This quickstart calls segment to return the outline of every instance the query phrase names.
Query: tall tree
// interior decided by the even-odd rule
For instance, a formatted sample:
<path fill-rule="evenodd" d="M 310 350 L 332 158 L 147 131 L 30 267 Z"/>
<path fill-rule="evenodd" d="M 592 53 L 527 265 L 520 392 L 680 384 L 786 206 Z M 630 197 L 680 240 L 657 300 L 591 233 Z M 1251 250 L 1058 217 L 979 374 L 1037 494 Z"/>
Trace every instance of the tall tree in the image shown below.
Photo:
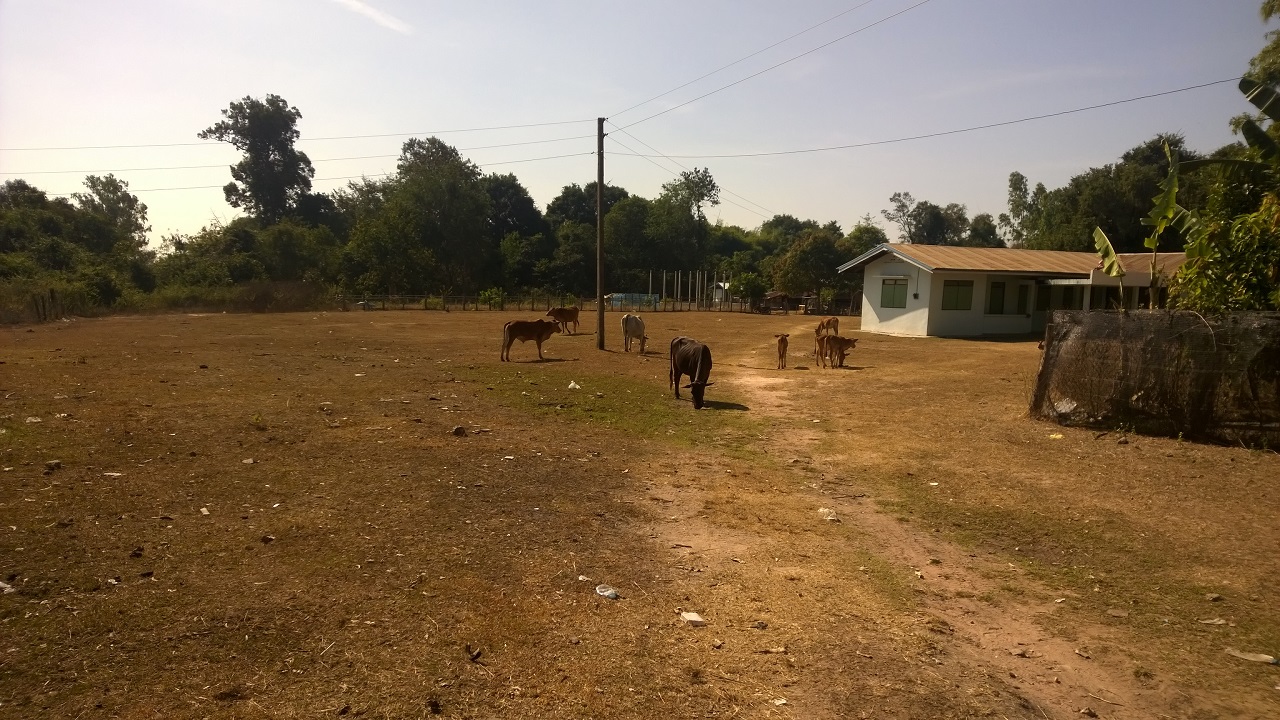
<path fill-rule="evenodd" d="M 576 184 L 564 186 L 560 194 L 547 205 L 546 217 L 553 230 L 566 221 L 594 226 L 597 220 L 596 203 L 596 193 L 597 183 L 592 181 L 581 187 Z M 606 216 L 616 203 L 629 197 L 629 193 L 621 187 L 613 186 L 606 183 L 603 194 L 603 211 Z"/>
<path fill-rule="evenodd" d="M 89 192 L 72 194 L 73 199 L 82 210 L 100 215 L 114 227 L 124 241 L 130 254 L 138 252 L 145 248 L 147 241 L 146 235 L 151 229 L 147 220 L 147 206 L 129 191 L 127 182 L 109 174 L 104 177 L 88 175 L 83 183 Z"/>
<path fill-rule="evenodd" d="M 820 229 L 803 231 L 794 241 L 784 255 L 778 258 L 772 268 L 774 287 L 792 294 L 798 294 L 810 292 L 820 293 L 823 288 L 832 286 L 838 281 L 837 268 L 846 259 L 837 246 L 837 238 L 829 232 Z"/>
<path fill-rule="evenodd" d="M 372 199 L 377 206 L 356 224 L 344 257 L 346 284 L 353 289 L 372 292 L 418 292 L 474 291 L 497 284 L 499 243 L 487 232 L 492 203 L 480 180 L 480 170 L 452 147 L 434 137 L 425 140 L 414 138 L 404 144 L 396 176 Z"/>
<path fill-rule="evenodd" d="M 929 201 L 920 201 L 914 204 L 907 217 L 906 224 L 907 232 L 904 237 L 905 242 L 922 245 L 942 245 L 947 244 L 949 225 L 949 218 L 944 212 L 943 208 Z"/>
<path fill-rule="evenodd" d="M 492 205 L 492 214 L 490 218 L 490 230 L 492 237 L 499 240 L 514 232 L 523 238 L 549 232 L 549 228 L 544 217 L 528 191 L 514 174 L 490 174 L 482 177 L 481 182 L 490 198 Z"/>
<path fill-rule="evenodd" d="M 865 214 L 850 231 L 848 235 L 841 244 L 841 251 L 851 259 L 868 251 L 881 244 L 890 242 L 887 235 L 878 225 L 870 214 Z"/>
<path fill-rule="evenodd" d="M 990 213 L 983 213 L 974 217 L 970 223 L 967 230 L 965 244 L 969 246 L 980 247 L 1005 247 L 1004 241 L 1000 238 L 998 226 Z"/>
<path fill-rule="evenodd" d="M 1280 85 L 1280 30 L 1272 30 L 1266 34 L 1268 42 L 1250 61 L 1249 74 L 1253 79 L 1271 86 Z M 1260 11 L 1262 21 L 1266 23 L 1280 16 L 1280 0 L 1262 0 Z"/>
<path fill-rule="evenodd" d="M 682 173 L 680 177 L 663 185 L 663 192 L 651 205 L 646 233 L 654 245 L 654 250 L 670 269 L 692 269 L 702 266 L 711 232 L 702 206 L 719 204 L 719 187 L 706 169 L 697 169 Z"/>
<path fill-rule="evenodd" d="M 269 94 L 264 101 L 247 96 L 221 112 L 225 119 L 198 133 L 199 138 L 227 142 L 245 154 L 244 160 L 230 168 L 233 180 L 224 187 L 225 200 L 233 207 L 242 208 L 266 224 L 277 222 L 293 210 L 299 197 L 310 190 L 314 170 L 308 157 L 294 147 L 299 135 L 296 124 L 302 113 L 278 95 Z"/>
<path fill-rule="evenodd" d="M 895 192 L 890 198 L 891 208 L 882 210 L 882 215 L 888 220 L 899 226 L 899 236 L 902 241 L 908 242 L 914 231 L 914 223 L 912 213 L 917 202 L 909 192 Z"/>

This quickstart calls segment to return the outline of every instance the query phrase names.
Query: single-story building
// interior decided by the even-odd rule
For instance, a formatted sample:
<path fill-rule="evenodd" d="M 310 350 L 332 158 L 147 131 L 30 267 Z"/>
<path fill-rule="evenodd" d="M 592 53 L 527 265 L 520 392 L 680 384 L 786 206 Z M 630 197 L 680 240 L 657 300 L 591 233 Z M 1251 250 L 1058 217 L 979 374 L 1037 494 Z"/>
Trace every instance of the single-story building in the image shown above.
<path fill-rule="evenodd" d="M 1029 334 L 1043 332 L 1049 310 L 1068 309 L 1115 309 L 1122 304 L 1129 309 L 1147 306 L 1150 294 L 1151 254 L 1143 253 L 1118 255 L 1126 274 L 1123 279 L 1124 297 L 1120 293 L 1121 281 L 1102 272 L 1099 258 L 1095 253 L 1020 249 L 916 245 L 892 243 L 880 245 L 838 268 L 841 273 L 863 269 L 862 331 L 911 336 L 964 336 Z M 1160 253 L 1156 270 L 1164 286 L 1185 260 L 1184 253 Z M 1167 289 L 1161 286 L 1158 304 L 1162 304 Z"/>

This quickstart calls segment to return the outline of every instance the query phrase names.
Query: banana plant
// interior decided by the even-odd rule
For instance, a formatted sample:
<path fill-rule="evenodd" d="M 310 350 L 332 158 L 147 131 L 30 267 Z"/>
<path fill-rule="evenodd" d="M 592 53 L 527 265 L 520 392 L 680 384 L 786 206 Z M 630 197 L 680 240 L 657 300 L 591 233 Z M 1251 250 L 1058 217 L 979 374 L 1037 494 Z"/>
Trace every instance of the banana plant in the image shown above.
<path fill-rule="evenodd" d="M 1121 307 L 1122 311 L 1128 312 L 1124 302 L 1124 288 L 1123 279 L 1125 272 L 1113 247 L 1108 237 L 1100 227 L 1095 227 L 1093 234 L 1096 251 L 1101 259 L 1101 269 L 1109 276 L 1118 279 L 1120 285 Z"/>

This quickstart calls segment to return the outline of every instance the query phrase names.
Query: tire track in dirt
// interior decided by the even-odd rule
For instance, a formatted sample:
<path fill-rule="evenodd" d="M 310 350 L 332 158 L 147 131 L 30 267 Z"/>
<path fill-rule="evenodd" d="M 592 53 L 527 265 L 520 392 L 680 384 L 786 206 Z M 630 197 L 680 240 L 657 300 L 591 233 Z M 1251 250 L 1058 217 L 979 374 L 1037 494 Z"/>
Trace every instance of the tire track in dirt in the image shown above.
<path fill-rule="evenodd" d="M 999 557 L 982 557 L 952 542 L 935 537 L 891 515 L 880 503 L 858 491 L 857 470 L 848 467 L 856 455 L 859 467 L 874 466 L 880 457 L 894 453 L 891 447 L 868 452 L 851 451 L 850 456 L 815 458 L 823 441 L 840 432 L 856 436 L 850 418 L 855 411 L 825 401 L 846 395 L 857 374 L 817 369 L 794 363 L 782 371 L 758 367 L 760 350 L 722 366 L 727 383 L 741 391 L 752 409 L 783 423 L 800 424 L 820 406 L 835 409 L 809 421 L 809 427 L 773 433 L 766 442 L 770 452 L 792 457 L 791 463 L 819 476 L 818 481 L 805 483 L 811 503 L 830 509 L 844 522 L 856 525 L 872 542 L 863 548 L 914 577 L 911 583 L 923 621 L 936 635 L 950 639 L 948 649 L 957 659 L 989 676 L 1002 678 L 1011 693 L 1029 700 L 1036 717 L 1089 715 L 1114 718 L 1170 717 L 1161 711 L 1171 712 L 1168 689 L 1141 687 L 1127 671 L 1092 655 L 1088 648 L 1092 642 L 1107 642 L 1111 633 L 1099 626 L 1074 628 L 1079 637 L 1074 642 L 1051 634 L 1042 624 L 1070 597 L 1056 599 L 1052 591 Z M 1026 589 L 1027 602 L 985 601 L 1010 581 Z M 808 326 L 794 329 L 792 337 L 806 338 Z"/>

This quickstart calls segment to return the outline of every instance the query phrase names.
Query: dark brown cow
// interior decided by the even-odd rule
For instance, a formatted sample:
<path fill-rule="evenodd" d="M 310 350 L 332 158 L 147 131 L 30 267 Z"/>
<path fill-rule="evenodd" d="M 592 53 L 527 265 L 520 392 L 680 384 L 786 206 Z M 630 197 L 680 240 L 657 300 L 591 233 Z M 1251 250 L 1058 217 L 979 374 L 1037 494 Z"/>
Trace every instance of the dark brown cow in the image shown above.
<path fill-rule="evenodd" d="M 562 328 L 561 332 L 565 333 L 569 333 L 568 327 L 569 323 L 573 323 L 573 334 L 577 333 L 579 322 L 579 307 L 562 307 L 552 308 L 546 313 L 546 317 L 550 317 L 556 322 L 560 324 Z"/>
<path fill-rule="evenodd" d="M 705 387 L 712 384 L 708 380 L 712 365 L 711 353 L 707 346 L 690 338 L 682 336 L 672 340 L 670 348 L 670 386 L 675 387 L 675 396 L 679 399 L 680 380 L 683 375 L 688 375 L 691 381 L 689 385 L 683 386 L 691 389 L 695 409 L 701 409 L 704 404 L 704 395 Z"/>
<path fill-rule="evenodd" d="M 540 319 L 531 321 L 511 321 L 504 324 L 502 350 L 500 356 L 500 361 L 510 361 L 509 352 L 514 341 L 518 340 L 522 343 L 531 340 L 536 341 L 539 360 L 544 359 L 542 353 L 542 345 L 552 334 L 560 332 L 559 325 L 555 322 Z"/>
<path fill-rule="evenodd" d="M 838 336 L 827 336 L 826 349 L 832 367 L 844 367 L 846 357 L 855 346 L 857 342 L 857 338 L 850 338 Z"/>
<path fill-rule="evenodd" d="M 789 334 L 776 334 L 777 342 L 778 358 L 777 369 L 786 369 L 786 365 Z"/>

